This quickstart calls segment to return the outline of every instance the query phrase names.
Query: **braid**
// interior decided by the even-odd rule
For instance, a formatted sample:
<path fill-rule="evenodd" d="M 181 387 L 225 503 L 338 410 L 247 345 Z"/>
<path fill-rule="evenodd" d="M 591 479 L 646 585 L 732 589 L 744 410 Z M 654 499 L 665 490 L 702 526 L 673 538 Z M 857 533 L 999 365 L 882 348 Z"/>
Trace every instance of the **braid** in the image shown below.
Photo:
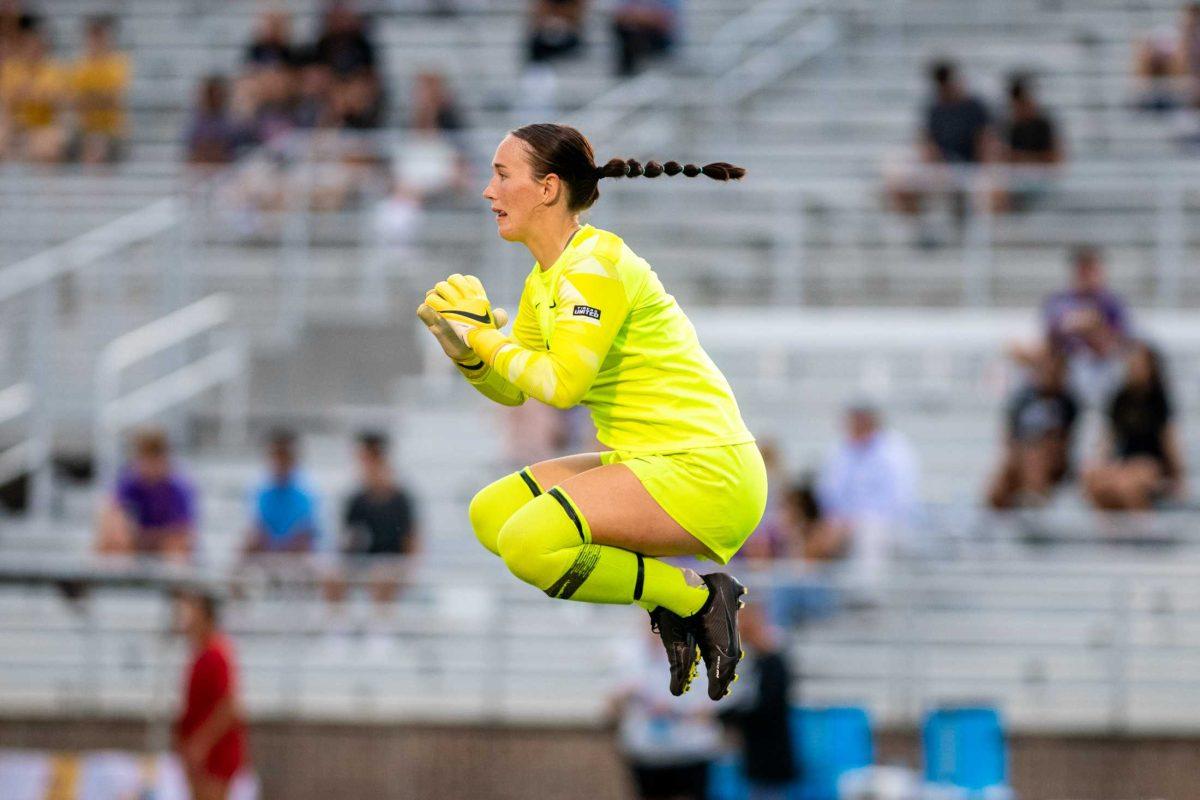
<path fill-rule="evenodd" d="M 693 164 L 682 165 L 675 161 L 668 161 L 662 164 L 656 161 L 649 161 L 644 166 L 634 159 L 612 159 L 602 167 L 597 168 L 597 179 L 607 177 L 642 177 L 655 178 L 661 175 L 673 176 L 681 174 L 687 177 L 695 177 L 703 175 L 715 180 L 722 181 L 739 180 L 746 174 L 745 169 L 726 162 L 715 162 L 700 166 Z"/>

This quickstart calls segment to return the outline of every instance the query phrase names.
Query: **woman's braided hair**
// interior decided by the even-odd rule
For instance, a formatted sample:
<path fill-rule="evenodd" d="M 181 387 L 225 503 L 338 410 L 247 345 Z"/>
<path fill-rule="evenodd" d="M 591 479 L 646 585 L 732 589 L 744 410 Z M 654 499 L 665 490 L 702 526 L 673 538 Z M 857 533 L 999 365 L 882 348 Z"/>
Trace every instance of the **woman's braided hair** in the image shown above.
<path fill-rule="evenodd" d="M 669 161 L 662 163 L 650 161 L 644 165 L 635 159 L 613 159 L 602 165 L 595 165 L 593 148 L 581 132 L 569 126 L 542 123 L 525 126 L 512 131 L 512 135 L 528 144 L 530 163 L 538 180 L 552 173 L 557 175 L 567 187 L 569 209 L 577 212 L 591 207 L 599 197 L 598 182 L 605 178 L 620 178 L 672 176 L 682 174 L 687 177 L 705 176 L 720 181 L 738 180 L 745 175 L 745 169 L 725 162 L 715 162 L 700 166 Z"/>

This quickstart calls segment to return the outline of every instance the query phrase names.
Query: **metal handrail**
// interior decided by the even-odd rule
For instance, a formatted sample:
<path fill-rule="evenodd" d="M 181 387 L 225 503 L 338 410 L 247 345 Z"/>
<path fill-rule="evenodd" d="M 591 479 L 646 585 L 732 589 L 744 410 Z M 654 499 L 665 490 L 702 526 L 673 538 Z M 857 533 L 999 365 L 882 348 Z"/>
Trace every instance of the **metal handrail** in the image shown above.
<path fill-rule="evenodd" d="M 120 450 L 119 435 L 127 427 L 141 423 L 212 388 L 224 384 L 230 387 L 224 411 L 223 431 L 232 436 L 232 427 L 245 418 L 245 392 L 246 350 L 241 338 L 229 328 L 233 318 L 233 302 L 226 295 L 211 295 L 116 338 L 104 348 L 97 362 L 94 443 L 100 485 L 105 485 L 114 475 Z M 224 334 L 225 341 L 210 353 L 183 363 L 150 383 L 123 395 L 121 389 L 121 374 L 133 366 L 199 337 L 215 333 Z"/>

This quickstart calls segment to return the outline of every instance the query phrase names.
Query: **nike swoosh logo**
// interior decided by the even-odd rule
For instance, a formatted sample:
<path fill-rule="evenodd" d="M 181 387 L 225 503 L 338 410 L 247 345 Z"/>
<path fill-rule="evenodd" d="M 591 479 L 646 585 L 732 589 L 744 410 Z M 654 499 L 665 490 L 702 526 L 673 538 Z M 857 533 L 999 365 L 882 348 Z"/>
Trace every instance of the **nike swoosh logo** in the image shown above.
<path fill-rule="evenodd" d="M 443 316 L 448 315 L 456 315 L 485 324 L 492 324 L 492 319 L 490 315 L 481 315 L 461 310 L 456 310 L 452 309 L 441 312 Z"/>
<path fill-rule="evenodd" d="M 551 303 L 549 307 L 553 309 L 554 308 L 556 308 L 556 301 L 555 303 Z"/>

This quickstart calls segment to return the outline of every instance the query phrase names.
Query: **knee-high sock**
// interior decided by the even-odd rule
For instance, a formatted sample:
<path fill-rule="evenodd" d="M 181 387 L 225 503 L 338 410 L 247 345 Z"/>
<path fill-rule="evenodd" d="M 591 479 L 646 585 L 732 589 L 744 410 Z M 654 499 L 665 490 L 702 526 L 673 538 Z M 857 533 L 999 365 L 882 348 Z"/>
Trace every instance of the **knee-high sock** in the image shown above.
<path fill-rule="evenodd" d="M 501 529 L 498 539 L 499 553 L 511 571 L 518 577 L 544 591 L 551 597 L 596 603 L 627 604 L 636 602 L 647 609 L 662 606 L 682 616 L 694 615 L 708 598 L 708 589 L 703 583 L 689 582 L 685 571 L 655 559 L 614 547 L 592 543 L 590 530 L 582 514 L 561 489 L 555 487 L 517 509 Z"/>
<path fill-rule="evenodd" d="M 542 493 L 543 489 L 532 476 L 531 469 L 527 467 L 518 472 L 512 473 L 490 484 L 476 494 L 470 503 L 469 518 L 476 535 L 482 545 L 494 554 L 499 555 L 497 540 L 501 529 L 515 511 Z"/>

